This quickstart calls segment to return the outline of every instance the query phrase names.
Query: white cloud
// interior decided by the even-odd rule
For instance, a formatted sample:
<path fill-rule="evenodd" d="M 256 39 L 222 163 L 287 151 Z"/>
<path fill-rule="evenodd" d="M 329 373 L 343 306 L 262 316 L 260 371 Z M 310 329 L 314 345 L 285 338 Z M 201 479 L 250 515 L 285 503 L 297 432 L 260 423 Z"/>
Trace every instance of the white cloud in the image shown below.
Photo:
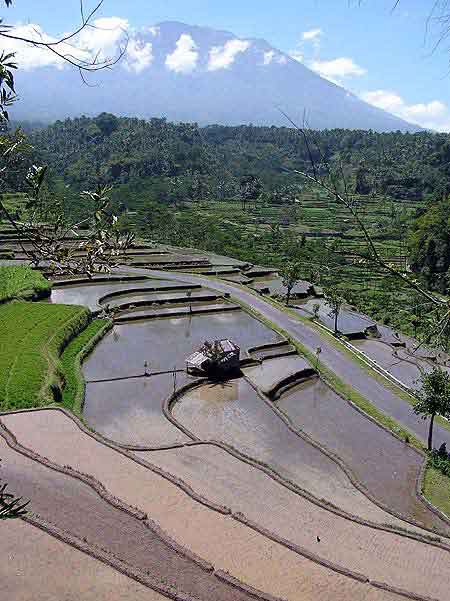
<path fill-rule="evenodd" d="M 224 46 L 217 46 L 212 48 L 209 53 L 208 71 L 212 71 L 229 68 L 234 62 L 238 54 L 246 51 L 250 46 L 250 42 L 244 40 L 234 39 L 226 42 Z"/>
<path fill-rule="evenodd" d="M 304 59 L 304 55 L 302 51 L 299 49 L 295 49 L 290 52 L 290 56 L 295 60 L 301 63 L 303 63 Z"/>
<path fill-rule="evenodd" d="M 127 20 L 116 17 L 106 17 L 95 20 L 92 27 L 85 29 L 77 36 L 69 41 L 58 44 L 54 47 L 60 54 L 69 58 L 88 62 L 96 59 L 101 62 L 111 60 L 118 56 L 121 44 L 125 38 L 125 32 L 130 28 Z M 21 68 L 27 70 L 50 66 L 61 68 L 65 66 L 64 60 L 49 50 L 34 46 L 30 43 L 0 37 L 0 50 L 6 50 L 16 53 L 16 60 Z M 38 42 L 44 42 L 53 43 L 66 36 L 66 33 L 56 37 L 48 35 L 38 24 L 17 24 L 10 30 L 11 34 Z"/>
<path fill-rule="evenodd" d="M 38 48 L 30 44 L 17 40 L 0 38 L 0 51 L 6 51 L 15 53 L 15 58 L 20 67 L 25 70 L 29 70 L 41 67 L 50 66 L 62 67 L 63 61 L 57 55 L 47 50 Z M 53 43 L 58 40 L 45 33 L 39 25 L 33 24 L 22 25 L 18 24 L 10 30 L 11 35 L 25 38 L 39 42 Z M 86 61 L 89 57 L 88 53 L 83 53 L 79 48 L 73 48 L 67 44 L 61 44 L 57 48 L 60 53 L 73 55 Z"/>
<path fill-rule="evenodd" d="M 354 62 L 353 59 L 346 57 L 342 57 L 327 61 L 322 61 L 316 60 L 311 62 L 309 66 L 323 77 L 341 86 L 341 79 L 361 76 L 366 74 L 367 70 L 361 67 Z"/>
<path fill-rule="evenodd" d="M 319 28 L 311 30 L 307 31 L 306 31 L 302 33 L 302 40 L 307 41 L 315 43 L 319 43 L 320 38 L 324 32 Z"/>
<path fill-rule="evenodd" d="M 143 30 L 146 31 L 150 33 L 154 37 L 158 37 L 160 33 L 160 27 L 156 26 L 150 26 L 147 28 Z"/>
<path fill-rule="evenodd" d="M 263 65 L 268 65 L 272 63 L 274 59 L 275 55 L 275 51 L 273 50 L 265 52 L 264 53 Z"/>
<path fill-rule="evenodd" d="M 321 38 L 324 32 L 319 28 L 314 29 L 302 32 L 300 42 L 289 53 L 292 58 L 297 61 L 303 63 L 305 58 L 305 46 L 312 45 L 313 54 L 314 58 L 317 58 L 320 50 Z"/>
<path fill-rule="evenodd" d="M 448 106 L 444 103 L 438 100 L 434 100 L 427 103 L 408 104 L 398 93 L 391 91 L 379 89 L 379 90 L 364 92 L 360 94 L 361 99 L 377 107 L 387 111 L 412 123 L 419 125 L 423 127 L 440 131 L 450 131 L 450 111 Z"/>
<path fill-rule="evenodd" d="M 178 40 L 174 52 L 168 55 L 165 62 L 166 66 L 171 70 L 178 73 L 190 73 L 195 69 L 199 55 L 197 51 L 197 45 L 189 34 L 182 34 Z"/>
<path fill-rule="evenodd" d="M 124 64 L 125 68 L 138 74 L 150 66 L 153 61 L 153 52 L 152 43 L 146 43 L 133 38 L 128 41 L 126 56 Z"/>
<path fill-rule="evenodd" d="M 263 53 L 263 65 L 267 66 L 268 65 L 272 64 L 274 62 L 282 65 L 287 63 L 287 57 L 284 55 L 280 54 L 273 50 L 271 50 Z"/>
<path fill-rule="evenodd" d="M 76 43 L 78 47 L 94 56 L 99 52 L 99 58 L 105 60 L 111 59 L 117 52 L 118 45 L 124 41 L 124 36 L 130 27 L 128 20 L 118 17 L 104 17 L 95 20 L 92 27 L 82 30 Z"/>

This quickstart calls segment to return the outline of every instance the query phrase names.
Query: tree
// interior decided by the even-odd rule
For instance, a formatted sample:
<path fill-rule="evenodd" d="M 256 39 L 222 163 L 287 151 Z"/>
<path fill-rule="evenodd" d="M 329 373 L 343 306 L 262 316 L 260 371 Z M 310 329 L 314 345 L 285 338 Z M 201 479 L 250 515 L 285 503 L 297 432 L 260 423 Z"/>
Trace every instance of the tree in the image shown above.
<path fill-rule="evenodd" d="M 248 201 L 253 200 L 255 203 L 261 194 L 262 190 L 262 184 L 259 178 L 253 174 L 249 174 L 242 177 L 240 183 L 240 194 L 243 211 L 244 209 L 245 211 Z"/>
<path fill-rule="evenodd" d="M 292 290 L 301 278 L 301 266 L 299 262 L 293 261 L 287 261 L 279 271 L 279 274 L 282 280 L 282 285 L 286 288 L 287 292 L 286 297 L 286 305 L 289 305 L 289 302 Z"/>
<path fill-rule="evenodd" d="M 420 379 L 421 387 L 416 395 L 418 399 L 418 403 L 414 407 L 414 412 L 419 415 L 424 419 L 430 418 L 428 438 L 428 450 L 432 452 L 433 431 L 435 415 L 440 415 L 447 418 L 450 414 L 450 374 L 440 368 L 434 368 L 431 372 L 423 374 Z"/>
<path fill-rule="evenodd" d="M 337 334 L 338 332 L 338 318 L 341 310 L 344 303 L 344 299 L 340 291 L 335 285 L 329 284 L 324 287 L 324 292 L 326 300 L 331 310 L 330 311 L 329 315 L 334 318 L 334 333 Z"/>

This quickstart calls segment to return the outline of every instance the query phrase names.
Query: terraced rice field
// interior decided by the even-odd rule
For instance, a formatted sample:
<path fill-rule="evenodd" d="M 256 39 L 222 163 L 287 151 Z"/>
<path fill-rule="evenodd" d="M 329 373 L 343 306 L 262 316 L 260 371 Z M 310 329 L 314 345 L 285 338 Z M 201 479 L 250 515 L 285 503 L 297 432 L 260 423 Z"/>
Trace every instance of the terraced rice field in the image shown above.
<path fill-rule="evenodd" d="M 15 493 L 31 500 L 28 521 L 9 524 L 0 542 L 2 555 L 16 559 L 24 578 L 2 566 L 0 570 L 11 598 L 29 601 L 46 596 L 91 599 L 206 601 L 329 601 L 397 601 L 405 599 L 448 601 L 450 574 L 450 522 L 428 508 L 416 489 L 425 457 L 374 422 L 320 380 L 313 365 L 297 354 L 292 343 L 224 297 L 225 285 L 203 289 L 191 276 L 146 278 L 114 275 L 106 281 L 59 283 L 55 288 L 51 302 L 64 300 L 68 305 L 41 304 L 51 310 L 76 311 L 73 302 L 82 302 L 94 311 L 114 308 L 114 326 L 85 361 L 83 371 L 86 384 L 83 423 L 58 408 L 0 414 L 1 475 Z M 241 346 L 241 373 L 219 382 L 200 380 L 185 373 L 185 359 L 207 340 L 229 338 Z M 363 333 L 368 321 L 349 312 L 343 314 L 344 329 Z M 225 256 L 208 257 L 216 266 L 227 265 Z M 264 268 L 240 271 L 258 279 Z M 327 307 L 322 303 L 319 318 L 327 325 Z M 312 293 L 308 282 L 296 291 L 300 295 Z M 383 330 L 380 344 L 388 347 L 388 335 Z M 187 315 L 172 316 L 173 311 L 188 311 Z M 314 299 L 301 306 L 308 312 Z M 147 248 L 138 257 L 149 258 Z M 188 250 L 185 256 L 200 257 Z M 289 323 L 302 324 L 289 316 Z M 308 343 L 309 330 L 302 331 Z"/>
<path fill-rule="evenodd" d="M 323 567 L 256 532 L 231 515 L 225 515 L 195 501 L 168 478 L 157 474 L 150 464 L 139 464 L 126 456 L 96 441 L 62 413 L 55 411 L 43 411 L 29 415 L 17 414 L 0 418 L 22 444 L 55 462 L 68 465 L 101 480 L 108 491 L 130 505 L 136 506 L 145 511 L 172 537 L 180 541 L 202 557 L 255 587 L 288 599 L 318 599 L 324 590 L 338 599 L 395 599 L 392 595 L 375 589 L 366 583 L 343 576 L 332 569 Z M 203 467 L 192 476 L 195 466 L 190 459 L 180 470 L 197 493 L 220 502 L 230 501 L 231 510 L 244 509 L 249 519 L 286 535 L 287 539 L 313 549 L 329 561 L 345 559 L 348 566 L 361 571 L 371 580 L 383 577 L 399 586 L 413 587 L 417 591 L 429 590 L 436 598 L 445 599 L 448 575 L 448 551 L 381 530 L 377 530 L 339 517 L 291 492 L 262 473 L 221 451 L 203 453 L 201 447 L 186 447 L 183 451 L 197 456 Z M 173 451 L 139 454 L 150 462 L 155 458 L 172 472 L 174 464 L 157 458 L 164 454 L 169 458 Z M 228 476 L 243 494 L 236 494 L 226 481 Z M 60 494 L 68 495 L 69 488 L 64 487 L 62 477 L 59 486 Z M 133 553 L 133 561 L 139 561 L 139 546 Z M 303 519 L 292 522 L 292 511 Z M 87 537 L 99 536 L 95 527 Z M 107 537 L 108 520 L 106 516 L 103 525 Z M 317 533 L 321 535 L 321 547 L 315 540 Z M 147 561 L 154 564 L 156 557 L 147 557 Z M 433 578 L 431 588 L 428 582 L 430 571 Z M 211 493 L 208 483 L 207 475 L 211 475 Z M 255 494 L 259 490 L 264 494 Z"/>

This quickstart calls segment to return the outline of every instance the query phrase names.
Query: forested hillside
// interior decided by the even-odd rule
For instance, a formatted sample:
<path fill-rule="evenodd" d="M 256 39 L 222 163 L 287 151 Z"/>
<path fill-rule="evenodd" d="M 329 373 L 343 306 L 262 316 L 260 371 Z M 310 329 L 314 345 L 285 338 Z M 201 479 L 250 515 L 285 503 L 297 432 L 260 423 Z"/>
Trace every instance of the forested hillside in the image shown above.
<path fill-rule="evenodd" d="M 259 177 L 267 191 L 274 191 L 288 183 L 299 182 L 286 169 L 309 169 L 309 164 L 305 146 L 296 129 L 286 128 L 245 126 L 235 127 L 212 126 L 201 128 L 193 124 L 173 124 L 161 119 L 142 120 L 134 118 L 120 118 L 104 113 L 95 118 L 68 119 L 32 133 L 31 140 L 42 160 L 47 163 L 58 176 L 63 176 L 66 182 L 78 188 L 88 187 L 99 179 L 116 184 L 128 183 L 138 178 L 152 178 L 151 185 L 156 185 L 167 200 L 180 194 L 219 198 L 231 197 L 236 194 L 242 176 L 251 174 Z M 357 192 L 364 193 L 374 191 L 402 199 L 417 199 L 445 191 L 450 170 L 450 137 L 446 134 L 423 133 L 407 134 L 335 129 L 309 133 L 329 161 L 342 161 Z M 175 178 L 185 175 L 183 183 Z"/>

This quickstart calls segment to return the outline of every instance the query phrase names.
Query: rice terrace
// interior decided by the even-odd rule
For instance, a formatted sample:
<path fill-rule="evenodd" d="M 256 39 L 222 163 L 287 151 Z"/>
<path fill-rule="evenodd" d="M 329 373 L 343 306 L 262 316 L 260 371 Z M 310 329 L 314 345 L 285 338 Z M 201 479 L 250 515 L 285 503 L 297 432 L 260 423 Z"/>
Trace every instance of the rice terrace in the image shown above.
<path fill-rule="evenodd" d="M 114 598 L 132 593 L 137 599 L 319 599 L 324 588 L 336 599 L 447 599 L 450 544 L 448 505 L 440 497 L 440 476 L 428 464 L 423 449 L 428 426 L 411 411 L 407 392 L 395 381 L 414 381 L 418 362 L 431 367 L 430 356 L 415 356 L 409 337 L 398 348 L 409 358 L 398 368 L 390 364 L 397 339 L 394 333 L 346 307 L 340 316 L 344 340 L 333 338 L 323 294 L 307 281 L 295 288 L 288 311 L 275 298 L 281 281 L 276 271 L 220 257 L 221 274 L 212 255 L 169 247 L 136 245 L 109 275 L 57 277 L 24 267 L 18 244 L 4 227 L 1 245 L 14 254 L 2 269 L 1 342 L 1 437 L 2 477 L 14 494 L 30 501 L 25 517 L 7 524 L 2 544 L 32 579 L 36 591 L 44 585 L 46 571 L 61 574 L 52 580 L 55 597 L 63 584 L 87 598 Z M 239 366 L 217 379 L 207 373 L 188 373 L 185 360 L 203 344 L 204 340 L 232 339 L 240 351 Z M 82 583 L 68 577 L 62 564 L 71 560 L 86 563 Z M 450 429 L 444 419 L 435 424 L 436 443 L 450 442 Z M 2 580 L 19 599 L 20 583 L 3 571 Z M 248 283 L 229 281 L 229 267 Z M 39 552 L 26 556 L 30 536 Z M 258 290 L 258 274 L 265 273 L 265 289 Z M 309 312 L 314 301 L 321 307 L 315 319 Z M 447 357 L 440 353 L 437 359 L 447 369 Z"/>

